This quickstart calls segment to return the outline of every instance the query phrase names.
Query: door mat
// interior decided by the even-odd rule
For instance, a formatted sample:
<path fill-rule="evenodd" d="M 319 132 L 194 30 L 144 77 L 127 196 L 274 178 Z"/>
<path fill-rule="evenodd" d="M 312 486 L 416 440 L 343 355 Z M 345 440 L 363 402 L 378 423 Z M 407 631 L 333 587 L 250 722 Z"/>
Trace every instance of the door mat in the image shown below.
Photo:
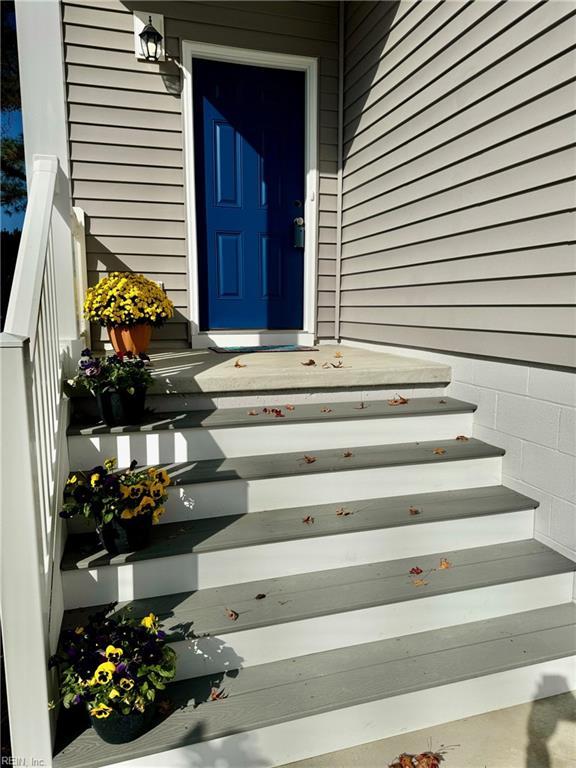
<path fill-rule="evenodd" d="M 238 346 L 216 347 L 209 347 L 210 350 L 219 353 L 225 353 L 242 354 L 264 352 L 314 352 L 319 350 L 315 347 L 296 345 L 264 345 L 262 346 Z"/>

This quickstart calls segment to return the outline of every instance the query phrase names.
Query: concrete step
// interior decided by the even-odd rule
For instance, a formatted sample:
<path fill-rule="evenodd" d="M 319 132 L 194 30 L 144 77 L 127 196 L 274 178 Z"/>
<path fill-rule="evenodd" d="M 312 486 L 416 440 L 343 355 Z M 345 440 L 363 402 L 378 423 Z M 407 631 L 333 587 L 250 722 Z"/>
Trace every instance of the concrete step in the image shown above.
<path fill-rule="evenodd" d="M 172 768 L 177 765 L 232 765 L 236 768 L 268 768 L 407 731 L 406 724 L 417 729 L 567 691 L 576 687 L 576 605 L 566 604 L 348 647 L 255 666 L 224 675 L 219 674 L 173 683 L 167 691 L 176 709 L 138 740 L 122 745 L 104 744 L 90 728 L 74 736 L 71 725 L 62 717 L 54 762 L 55 768 L 94 768 L 120 763 L 128 768 L 153 764 L 158 768 Z M 225 698 L 210 701 L 211 688 L 224 689 Z"/>
<path fill-rule="evenodd" d="M 117 456 L 120 467 L 127 467 L 134 458 L 142 464 L 151 464 L 230 457 L 255 456 L 265 453 L 306 452 L 339 447 L 345 449 L 351 445 L 369 445 L 451 438 L 472 433 L 472 417 L 477 406 L 452 398 L 425 397 L 409 399 L 405 404 L 391 405 L 388 400 L 368 402 L 357 401 L 294 405 L 231 408 L 202 411 L 183 411 L 149 416 L 142 425 L 114 427 L 77 420 L 68 428 L 68 444 L 71 464 L 77 469 L 88 469 L 102 462 L 107 456 Z"/>
<path fill-rule="evenodd" d="M 179 679 L 245 667 L 412 633 L 427 629 L 439 629 L 451 624 L 480 620 L 569 601 L 572 596 L 572 582 L 576 564 L 533 539 L 436 554 L 264 580 L 120 603 L 117 611 L 129 606 L 133 616 L 140 617 L 152 611 L 162 619 L 166 630 L 175 635 L 174 646 L 179 658 L 178 673 Z M 87 617 L 87 610 L 71 610 L 65 616 L 65 626 L 83 625 Z M 420 587 L 409 571 L 416 566 L 422 570 Z M 232 622 L 226 613 L 231 607 L 239 616 Z M 449 568 L 440 568 L 441 561 L 449 563 Z"/>
<path fill-rule="evenodd" d="M 126 555 L 111 557 L 101 548 L 94 534 L 69 536 L 62 562 L 65 606 L 69 608 L 119 599 L 123 600 L 219 586 L 285 576 L 436 553 L 443 549 L 452 550 L 526 539 L 532 536 L 535 501 L 502 487 L 490 487 L 356 502 L 344 505 L 344 510 L 355 514 L 337 515 L 339 506 L 325 505 L 260 512 L 241 516 L 216 517 L 199 521 L 158 525 L 153 530 L 153 541 L 148 548 Z M 413 516 L 409 510 L 414 505 L 421 513 Z"/>

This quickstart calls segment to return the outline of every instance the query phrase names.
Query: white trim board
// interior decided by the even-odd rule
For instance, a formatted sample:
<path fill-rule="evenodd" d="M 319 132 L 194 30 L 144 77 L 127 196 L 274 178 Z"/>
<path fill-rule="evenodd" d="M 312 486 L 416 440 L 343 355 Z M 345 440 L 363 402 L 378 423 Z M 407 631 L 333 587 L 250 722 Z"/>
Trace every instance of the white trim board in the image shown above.
<path fill-rule="evenodd" d="M 267 343 L 312 343 L 315 334 L 318 237 L 318 192 L 319 184 L 318 161 L 318 62 L 316 58 L 298 56 L 195 42 L 183 39 L 181 51 L 183 78 L 182 106 L 184 141 L 184 169 L 186 204 L 188 263 L 188 278 L 191 342 L 192 348 L 201 348 L 216 343 L 231 345 Z M 305 72 L 305 223 L 303 328 L 287 332 L 262 330 L 230 332 L 200 332 L 196 204 L 194 157 L 193 98 L 192 70 L 194 58 L 198 58 L 265 67 L 301 71 Z"/>

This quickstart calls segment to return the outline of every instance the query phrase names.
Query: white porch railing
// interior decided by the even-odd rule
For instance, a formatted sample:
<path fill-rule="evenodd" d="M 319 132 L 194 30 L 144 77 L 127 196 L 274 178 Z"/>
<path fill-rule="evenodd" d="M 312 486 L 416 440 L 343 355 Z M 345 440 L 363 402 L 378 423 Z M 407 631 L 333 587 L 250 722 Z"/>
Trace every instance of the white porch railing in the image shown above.
<path fill-rule="evenodd" d="M 67 423 L 66 401 L 61 398 L 62 369 L 65 355 L 59 324 L 63 287 L 58 275 L 60 252 L 54 241 L 53 221 L 58 170 L 57 157 L 35 156 L 28 203 L 4 331 L 0 336 L 0 375 L 2 406 L 0 428 L 1 522 L 1 615 L 9 714 L 13 756 L 27 764 L 52 765 L 52 725 L 48 702 L 52 698 L 50 677 L 46 664 L 58 632 L 62 613 L 59 567 L 61 552 L 61 526 L 57 511 L 68 468 L 65 434 Z"/>

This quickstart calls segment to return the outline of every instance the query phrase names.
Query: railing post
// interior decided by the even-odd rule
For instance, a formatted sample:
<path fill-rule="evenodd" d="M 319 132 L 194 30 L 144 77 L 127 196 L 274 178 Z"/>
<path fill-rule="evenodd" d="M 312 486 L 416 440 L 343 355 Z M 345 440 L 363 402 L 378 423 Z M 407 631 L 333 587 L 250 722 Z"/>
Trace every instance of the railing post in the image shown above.
<path fill-rule="evenodd" d="M 39 500 L 38 493 L 39 484 L 31 388 L 32 382 L 29 340 L 3 332 L 0 336 L 0 390 L 2 407 L 0 425 L 1 509 L 0 526 L 0 604 L 8 704 L 14 764 L 52 766 L 51 716 L 49 712 L 50 688 L 47 668 L 48 650 L 48 606 L 45 597 L 45 572 L 42 553 L 41 531 L 38 519 Z"/>
<path fill-rule="evenodd" d="M 87 275 L 85 218 L 84 210 L 78 207 L 72 207 L 72 227 L 74 254 L 76 282 L 76 308 L 80 333 L 84 340 L 84 346 L 91 347 L 91 342 L 90 323 L 83 317 L 83 304 L 88 284 Z"/>

